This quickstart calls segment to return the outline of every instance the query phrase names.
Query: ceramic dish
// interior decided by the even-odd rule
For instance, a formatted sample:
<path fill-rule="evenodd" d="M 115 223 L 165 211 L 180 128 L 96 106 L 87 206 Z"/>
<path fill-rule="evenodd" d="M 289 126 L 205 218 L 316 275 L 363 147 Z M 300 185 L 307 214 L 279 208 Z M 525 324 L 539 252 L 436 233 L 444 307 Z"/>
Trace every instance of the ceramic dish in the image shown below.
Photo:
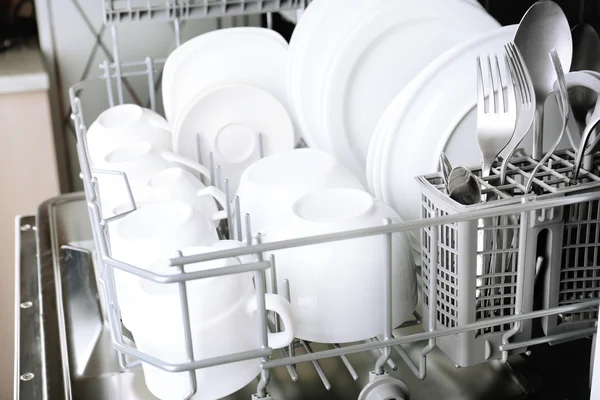
<path fill-rule="evenodd" d="M 259 145 L 259 133 L 261 136 L 263 156 L 293 149 L 295 144 L 293 123 L 285 107 L 271 94 L 252 86 L 234 84 L 213 86 L 196 96 L 181 113 L 174 126 L 173 145 L 175 152 L 184 157 L 194 160 L 198 160 L 196 137 L 200 136 L 200 162 L 206 164 L 209 158 L 209 151 L 213 154 L 214 165 L 221 167 L 223 179 L 229 179 L 230 193 L 235 193 L 242 172 L 253 162 L 260 158 Z"/>
<path fill-rule="evenodd" d="M 358 176 L 364 177 L 366 160 L 370 139 L 378 120 L 394 97 L 427 65 L 446 50 L 471 37 L 499 27 L 498 23 L 483 10 L 463 1 L 434 0 L 415 2 L 404 0 L 386 2 L 363 17 L 362 22 L 347 36 L 330 63 L 328 71 L 321 79 L 322 96 L 318 96 L 316 111 L 320 112 L 323 131 L 333 145 L 334 155 Z"/>
<path fill-rule="evenodd" d="M 173 81 L 170 89 L 171 105 L 171 119 L 175 124 L 180 113 L 197 94 L 203 92 L 206 88 L 219 84 L 240 84 L 255 87 L 274 96 L 289 112 L 290 108 L 285 84 L 288 61 L 287 47 L 280 42 L 262 34 L 248 34 L 240 35 L 224 34 L 210 41 L 187 57 L 184 61 L 176 70 L 177 79 Z"/>
<path fill-rule="evenodd" d="M 189 56 L 198 51 L 202 51 L 202 47 L 213 40 L 219 41 L 221 37 L 227 36 L 232 34 L 239 35 L 262 35 L 277 41 L 283 46 L 287 46 L 285 39 L 280 35 L 274 31 L 268 29 L 253 27 L 236 27 L 208 32 L 193 38 L 181 45 L 172 52 L 167 59 L 163 68 L 161 89 L 162 89 L 163 106 L 167 120 L 172 122 L 173 116 L 171 109 L 171 87 L 176 77 L 176 72 Z"/>

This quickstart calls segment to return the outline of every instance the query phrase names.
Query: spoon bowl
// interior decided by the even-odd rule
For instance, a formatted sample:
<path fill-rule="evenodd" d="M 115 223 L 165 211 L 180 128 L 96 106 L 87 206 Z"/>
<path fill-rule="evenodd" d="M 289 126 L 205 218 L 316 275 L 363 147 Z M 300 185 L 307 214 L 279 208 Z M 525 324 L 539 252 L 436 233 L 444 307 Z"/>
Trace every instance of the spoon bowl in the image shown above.
<path fill-rule="evenodd" d="M 569 23 L 561 7 L 551 1 L 544 0 L 537 2 L 531 6 L 522 19 L 515 35 L 514 42 L 520 51 L 532 78 L 536 99 L 536 114 L 534 134 L 533 159 L 539 160 L 542 156 L 543 150 L 543 122 L 544 104 L 548 96 L 552 93 L 556 77 L 554 67 L 548 56 L 550 51 L 555 48 L 564 70 L 570 71 L 573 52 L 573 45 Z"/>

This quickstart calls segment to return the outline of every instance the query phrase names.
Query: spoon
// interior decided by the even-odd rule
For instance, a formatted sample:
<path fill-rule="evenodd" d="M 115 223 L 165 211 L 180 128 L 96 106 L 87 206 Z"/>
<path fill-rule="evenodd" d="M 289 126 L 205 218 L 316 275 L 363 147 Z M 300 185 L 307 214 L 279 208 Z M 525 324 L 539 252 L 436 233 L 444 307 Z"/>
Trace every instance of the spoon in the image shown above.
<path fill-rule="evenodd" d="M 571 71 L 581 71 L 586 70 L 591 71 L 600 72 L 600 38 L 594 28 L 590 24 L 583 23 L 574 27 L 572 31 L 573 45 L 573 57 Z M 578 88 L 569 92 L 569 99 L 573 109 L 574 117 L 579 123 L 579 135 L 578 139 L 581 138 L 581 132 L 586 125 L 586 117 L 591 104 L 595 104 L 595 99 L 598 94 L 583 88 Z M 586 156 L 583 159 L 584 168 L 589 168 L 593 163 L 593 156 Z M 592 138 L 597 137 L 597 132 L 591 132 Z M 571 140 L 571 145 L 575 148 L 574 141 L 576 140 Z"/>
<path fill-rule="evenodd" d="M 586 23 L 581 23 L 573 28 L 571 32 L 573 43 L 573 51 L 571 71 L 591 70 L 600 72 L 600 38 L 594 28 L 590 25 Z"/>
<path fill-rule="evenodd" d="M 481 202 L 481 190 L 474 175 L 466 167 L 455 167 L 453 168 L 449 160 L 444 152 L 440 153 L 440 165 L 448 193 L 451 198 L 461 204 L 466 205 L 476 204 Z"/>
<path fill-rule="evenodd" d="M 600 97 L 593 112 L 589 122 L 586 127 L 582 135 L 580 144 L 575 158 L 573 175 L 571 179 L 571 184 L 576 186 L 584 155 L 588 154 L 589 155 L 597 151 L 598 144 L 600 143 L 600 136 L 595 137 L 594 141 L 589 147 L 588 144 L 593 132 L 597 127 L 600 122 Z"/>
<path fill-rule="evenodd" d="M 448 190 L 449 182 L 449 178 L 452 170 L 452 166 L 445 153 L 443 151 L 440 155 L 440 165 L 445 182 L 446 187 Z"/>
<path fill-rule="evenodd" d="M 556 77 L 554 68 L 548 56 L 550 51 L 555 47 L 564 70 L 570 71 L 573 48 L 571 33 L 568 21 L 560 6 L 549 0 L 535 2 L 524 15 L 515 34 L 514 42 L 522 54 L 532 78 L 536 97 L 536 117 L 534 124 L 533 158 L 538 161 L 542 158 L 543 150 L 543 124 L 544 104 L 548 96 L 553 92 L 553 88 Z"/>
<path fill-rule="evenodd" d="M 555 70 L 556 78 L 558 82 L 559 89 L 557 94 L 558 98 L 559 111 L 562 117 L 562 127 L 559 135 L 553 144 L 550 149 L 533 170 L 527 182 L 525 192 L 529 192 L 532 186 L 534 180 L 539 170 L 550 158 L 558 146 L 562 138 L 566 131 L 569 118 L 569 114 L 570 106 L 568 100 L 568 95 L 564 72 L 556 50 L 552 49 L 549 54 L 553 67 Z"/>
<path fill-rule="evenodd" d="M 464 167 L 456 167 L 451 170 L 448 182 L 448 190 L 450 198 L 463 205 L 473 205 L 481 202 L 482 195 L 481 194 L 481 190 L 477 180 L 470 170 Z"/>

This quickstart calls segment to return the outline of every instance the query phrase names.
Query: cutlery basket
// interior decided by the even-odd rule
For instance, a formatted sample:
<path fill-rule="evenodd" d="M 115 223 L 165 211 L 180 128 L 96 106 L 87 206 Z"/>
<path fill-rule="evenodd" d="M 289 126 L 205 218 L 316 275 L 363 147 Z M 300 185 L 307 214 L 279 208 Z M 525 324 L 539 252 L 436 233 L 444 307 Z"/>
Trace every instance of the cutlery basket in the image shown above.
<path fill-rule="evenodd" d="M 449 328 L 493 318 L 529 312 L 537 308 L 548 308 L 598 298 L 600 289 L 600 269 L 598 265 L 598 254 L 600 226 L 600 203 L 594 202 L 529 212 L 523 225 L 519 214 L 467 220 L 463 222 L 424 228 L 421 234 L 424 324 L 428 324 L 428 307 L 436 307 L 436 328 Z M 574 155 L 572 151 L 562 151 L 552 156 L 548 164 L 540 168 L 534 180 L 531 194 L 524 195 L 525 185 L 537 162 L 528 157 L 515 158 L 510 163 L 505 184 L 499 186 L 499 165 L 495 165 L 490 177 L 482 178 L 480 169 L 470 169 L 479 182 L 486 202 L 470 206 L 462 205 L 449 198 L 441 173 L 419 177 L 422 195 L 422 219 L 486 209 L 551 197 L 579 194 L 600 188 L 600 180 L 597 171 L 581 171 L 577 185 L 569 186 L 573 165 Z M 505 340 L 522 341 L 531 338 L 532 324 L 530 320 L 523 322 L 514 336 L 510 332 L 514 324 L 504 324 L 438 339 L 437 345 L 459 366 L 467 366 L 502 357 L 499 347 Z M 597 314 L 594 310 L 583 310 L 576 313 L 543 318 L 542 322 L 546 335 L 592 327 Z M 432 269 L 436 270 L 437 300 L 435 305 L 430 304 L 428 282 Z M 432 249 L 432 229 L 437 229 L 437 245 Z M 431 266 L 431 254 L 437 251 L 437 266 Z M 512 351 L 517 353 L 526 351 L 524 347 Z M 521 238 L 521 227 L 526 225 L 526 230 Z"/>

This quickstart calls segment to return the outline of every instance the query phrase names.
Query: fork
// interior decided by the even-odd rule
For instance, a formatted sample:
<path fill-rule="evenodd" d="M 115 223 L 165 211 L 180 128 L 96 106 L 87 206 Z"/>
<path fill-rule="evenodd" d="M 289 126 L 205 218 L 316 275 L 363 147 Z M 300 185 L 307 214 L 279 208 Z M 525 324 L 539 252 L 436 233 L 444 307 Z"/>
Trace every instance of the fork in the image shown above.
<path fill-rule="evenodd" d="M 507 91 L 506 97 L 503 90 L 504 84 L 502 77 L 498 57 L 495 53 L 493 57 L 488 54 L 487 59 L 488 79 L 487 90 L 485 89 L 481 60 L 478 55 L 477 60 L 477 84 L 478 88 L 477 115 L 477 136 L 478 144 L 483 156 L 482 169 L 482 177 L 489 177 L 494 160 L 508 144 L 513 136 L 517 117 L 515 91 L 512 79 L 508 79 L 506 83 Z M 508 63 L 505 55 L 505 65 L 508 70 Z M 488 105 L 485 103 L 487 91 Z"/>
<path fill-rule="evenodd" d="M 566 131 L 570 112 L 570 104 L 568 100 L 568 95 L 564 72 L 559 58 L 556 49 L 552 49 L 549 54 L 557 76 L 558 86 L 558 92 L 555 92 L 560 113 L 562 117 L 562 127 L 559 135 L 546 155 L 541 159 L 532 172 L 527 182 L 525 193 L 528 193 L 531 189 L 535 177 L 540 169 L 548 160 L 552 155 L 560 143 Z"/>
<path fill-rule="evenodd" d="M 528 69 L 520 52 L 516 45 L 512 42 L 505 45 L 505 49 L 509 63 L 515 82 L 516 88 L 516 97 L 517 119 L 513 137 L 507 148 L 508 152 L 502 162 L 500 177 L 500 185 L 504 185 L 508 164 L 522 141 L 532 127 L 536 111 L 536 97 L 532 79 Z"/>

